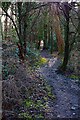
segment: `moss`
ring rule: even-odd
[[[37,68],[40,67],[40,66],[45,64],[49,61],[45,58],[44,57],[40,57],[38,61],[36,61],[34,65],[36,69]]]
[[[47,63],[47,59],[42,57],[40,59],[40,63],[44,64]]]
[[[45,88],[47,92],[51,92],[51,86],[50,85],[46,85],[46,86]]]
[[[31,100],[25,100],[25,104],[27,108],[29,108],[35,103]]]
[[[34,109],[40,110],[38,109],[43,109],[45,104],[41,101],[43,100],[37,100],[36,102],[29,99],[28,99],[24,101],[24,104],[28,110],[28,108],[31,109],[33,108]]]
[[[38,119],[42,119],[40,120],[44,119],[44,116],[42,114],[40,114],[35,117]]]
[[[53,100],[55,99],[55,96],[50,92],[48,92],[48,97]]]
[[[73,75],[71,75],[70,78],[75,79],[79,79],[79,76]]]
[[[43,119],[44,117],[42,113],[42,111],[45,106],[45,104],[41,101],[43,100],[32,101],[31,99],[27,99],[24,101],[24,105],[27,109],[26,110],[28,111],[21,113],[20,114],[19,118],[24,118],[29,120],[33,120],[33,115],[34,117],[34,119]],[[30,113],[30,111],[33,111],[33,114]],[[36,114],[35,112],[36,109]],[[37,112],[38,110],[38,114]]]
[[[44,97],[44,100],[47,101],[48,99],[48,97]]]
[[[49,83],[45,82],[43,86],[42,85],[40,89],[43,91],[46,91],[43,93],[45,93],[43,97],[38,99],[33,99],[28,97],[24,102],[24,105],[23,105],[26,109],[25,113],[21,113],[21,117],[22,115],[24,119],[25,118],[31,120],[31,119],[34,120],[39,119],[44,120],[45,114],[45,113],[49,112],[49,108],[48,110],[49,106],[48,101],[50,100],[54,100],[55,98],[55,96],[53,95],[51,86],[47,84]],[[28,91],[32,91],[33,88],[33,91],[34,91],[33,87],[32,89],[28,89],[30,90]],[[31,95],[31,93],[29,92],[28,93]],[[39,92],[38,90],[37,92]]]
[[[46,89],[48,97],[53,100],[55,99],[55,97],[52,92],[52,89],[50,85],[46,85]]]
[[[33,120],[32,116],[30,115],[28,114],[30,113],[21,113],[19,118],[25,118],[27,120],[28,119],[29,120]]]

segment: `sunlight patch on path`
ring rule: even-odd
[[[49,60],[49,64],[48,62],[49,67],[52,67],[55,63],[57,61],[57,57],[55,57],[53,61],[53,58]]]

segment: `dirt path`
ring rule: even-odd
[[[76,118],[80,117],[79,107],[80,109],[79,102],[79,94],[80,89],[77,83],[75,83],[75,81],[64,76],[60,74],[57,74],[56,72],[58,65],[59,67],[60,61],[56,58],[58,57],[53,57],[48,53],[44,51],[41,54],[41,56],[47,58],[49,61],[47,65],[43,66],[42,67],[38,69],[39,73],[40,74],[45,78],[52,87],[54,92],[55,92],[56,98],[56,102],[53,104],[51,106],[52,111],[55,113],[56,117],[63,118]]]

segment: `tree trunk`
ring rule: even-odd
[[[69,21],[66,22],[65,31],[65,47],[64,54],[64,58],[62,66],[62,70],[65,71],[68,63],[69,55]]]
[[[50,37],[51,41],[50,39],[51,43],[51,44],[50,47],[51,45],[50,51],[52,55],[53,51],[53,30],[51,25],[51,33]]]
[[[41,41],[39,38],[37,45],[37,49],[39,50],[40,49],[40,45]]]
[[[3,21],[1,24],[1,31],[2,41],[4,39],[3,32]],[[1,20],[1,17],[0,19]],[[1,22],[2,21],[0,21],[0,22]]]
[[[54,40],[53,42],[53,18],[52,20],[53,13],[52,9],[53,9],[52,5],[50,3],[49,10],[49,19],[50,17],[49,22],[49,27],[51,27],[47,30],[51,30],[47,32],[49,32],[49,36],[48,36],[50,40],[49,39],[50,48],[50,52],[52,55],[53,51],[53,46],[54,48],[53,44]]]
[[[44,44],[43,48],[44,50],[47,49],[47,26],[48,25],[44,24]]]
[[[50,30],[50,26],[48,26],[48,46],[47,44],[48,48],[49,49],[50,49],[50,45],[51,41],[50,37],[51,31]]]
[[[18,20],[19,34],[19,44],[18,42],[19,55],[20,59],[23,59],[24,61],[24,55],[23,42],[22,29],[22,2],[18,2],[17,4],[18,10]]]
[[[4,39],[7,40],[7,31],[8,29],[7,26],[8,28],[7,24],[8,20],[7,15],[6,15],[4,28]]]
[[[69,10],[68,3],[65,3],[64,8],[66,13],[65,18],[66,18],[65,31],[65,44],[64,57],[63,63],[61,67],[62,71],[65,71],[66,70],[69,58]]]
[[[53,12],[53,19],[55,31],[57,39],[58,52],[61,53],[63,53],[64,49],[64,41],[61,34],[61,30],[59,17],[58,14],[59,16],[58,12],[57,5],[53,5],[53,10],[52,8]]]

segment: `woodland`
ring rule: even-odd
[[[80,116],[80,105],[79,103],[80,97],[79,93],[80,89],[80,2],[1,2],[0,5],[0,50],[2,50],[2,120],[15,120],[19,119],[26,120],[54,120],[54,118],[74,118],[77,120]],[[2,40],[2,47],[1,44],[1,38]]]

